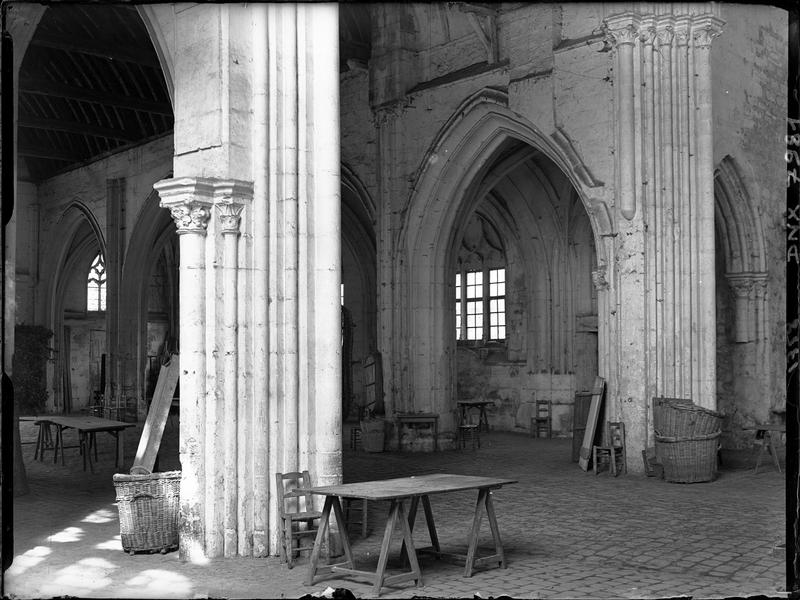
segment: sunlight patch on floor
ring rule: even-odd
[[[43,596],[52,596],[70,595],[81,596],[93,591],[112,585],[112,580],[108,575],[119,566],[100,557],[89,557],[80,560],[73,564],[63,568],[56,572],[51,580],[40,589]]]
[[[121,535],[117,535],[112,538],[104,542],[101,542],[95,545],[95,549],[108,550],[122,550]]]
[[[141,572],[124,583],[134,589],[135,595],[139,597],[146,595],[150,597],[189,597],[192,587],[191,581],[185,576],[171,571],[160,569],[149,569]]]
[[[118,515],[114,512],[106,508],[104,508],[93,512],[85,517],[81,522],[94,523],[106,523],[116,519]]]
[[[45,546],[37,546],[15,557],[11,566],[6,572],[7,576],[14,576],[22,574],[28,569],[36,565],[45,559],[53,550]]]
[[[80,541],[84,534],[84,529],[77,527],[68,527],[61,531],[48,537],[48,542],[73,542]]]

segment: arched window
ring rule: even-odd
[[[455,284],[455,296],[456,336],[457,340],[480,342],[496,341],[501,342],[506,339],[505,276],[505,254],[500,236],[488,221],[476,213],[467,226],[458,255]]]
[[[98,253],[94,259],[89,270],[87,281],[87,311],[105,311],[106,307],[106,274],[104,260],[102,254]]]

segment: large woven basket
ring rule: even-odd
[[[655,397],[653,401],[653,423],[656,436],[679,438],[696,438],[708,435],[721,430],[723,414],[693,404],[691,400],[685,399]]]
[[[685,483],[704,482],[711,481],[715,478],[717,471],[717,454],[721,430],[714,433],[693,438],[681,438],[656,436],[656,460],[663,465],[665,480],[672,482]]]
[[[163,553],[178,548],[178,533],[180,470],[142,475],[115,474],[113,478],[118,506],[121,538],[123,550],[132,554],[138,551],[159,551]]]

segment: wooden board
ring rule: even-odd
[[[600,377],[596,377],[592,390],[592,395],[591,402],[578,463],[580,468],[585,471],[588,470],[592,452],[599,414],[605,388],[605,383],[604,379]]]
[[[143,429],[134,462],[130,470],[131,474],[150,474],[154,466],[171,405],[179,377],[179,358],[176,354],[171,356],[170,361],[161,366],[156,386]]]

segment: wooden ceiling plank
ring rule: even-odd
[[[21,74],[19,84],[21,93],[28,93],[46,96],[51,96],[74,99],[89,102],[108,104],[130,109],[156,113],[172,117],[172,110],[169,102],[161,102],[129,97],[117,94],[112,94],[28,75]]]
[[[53,160],[57,160],[65,162],[73,162],[77,159],[73,154],[51,147],[27,144],[20,140],[17,147],[17,151],[19,155],[31,158]]]
[[[79,122],[71,122],[60,119],[48,119],[33,117],[28,117],[20,116],[18,122],[19,127],[23,127],[35,129],[42,129],[88,135],[88,136],[109,138],[129,142],[135,141],[141,137],[134,132]]]
[[[36,32],[30,43],[34,46],[94,56],[109,60],[117,60],[125,62],[138,64],[153,68],[161,68],[160,63],[154,53],[145,53],[129,52],[115,43],[107,42],[100,42],[82,37],[76,41],[75,37],[54,33]]]

